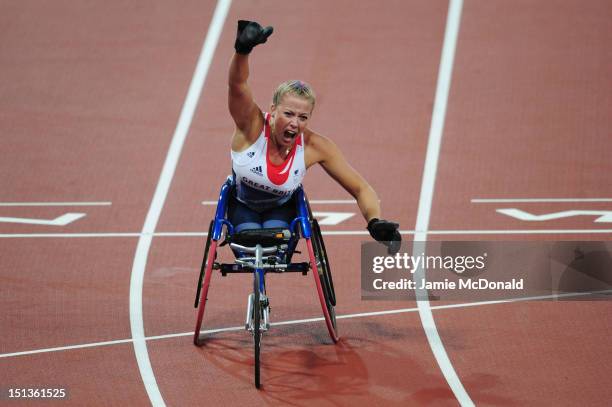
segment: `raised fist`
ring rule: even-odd
[[[237,53],[245,55],[250,53],[254,47],[267,41],[267,38],[273,33],[273,27],[269,26],[264,28],[256,22],[244,20],[240,20],[239,19],[235,44],[235,49]]]

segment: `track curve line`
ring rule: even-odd
[[[231,0],[218,0],[195,70],[162,170],[140,235],[135,253],[130,282],[130,295],[129,302],[130,324],[134,350],[141,376],[149,398],[153,406],[166,406],[157,384],[151,365],[147,349],[142,310],[142,295],[144,276],[149,251],[155,230],[158,221],[171,184],[184,142],[188,133],[199,98],[228,12],[231,4]]]
[[[435,181],[443,131],[455,52],[460,23],[463,0],[450,0],[448,9],[445,33],[438,75],[436,91],[425,161],[416,222],[413,249],[413,254],[424,253],[426,248],[426,242],[435,185]],[[415,289],[419,316],[431,350],[448,384],[459,403],[463,406],[473,406],[474,404],[458,376],[448,356],[436,326],[428,296],[427,290],[421,289]],[[421,265],[415,270],[414,277],[415,282],[425,280],[425,273]],[[423,286],[420,282],[416,286]]]

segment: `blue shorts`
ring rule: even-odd
[[[297,215],[295,199],[291,199],[287,202],[279,206],[260,212],[255,211],[239,201],[233,196],[231,196],[228,205],[228,219],[234,227],[234,231],[238,232],[249,229],[272,228],[278,227],[281,228],[289,228],[290,223],[294,220]]]

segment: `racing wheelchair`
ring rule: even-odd
[[[270,328],[270,300],[266,293],[265,275],[270,272],[278,273],[297,272],[306,275],[311,269],[313,275],[328,332],[334,344],[339,340],[335,312],[336,300],[329,262],[318,222],[313,216],[305,193],[301,186],[294,193],[297,215],[290,225],[288,229],[277,228],[257,229],[234,232],[234,227],[227,218],[228,199],[235,199],[231,195],[234,184],[229,178],[221,188],[214,219],[210,223],[197,288],[194,307],[198,309],[194,337],[194,345],[202,346],[201,329],[213,270],[218,270],[223,277],[231,273],[251,273],[253,277],[253,292],[248,296],[245,329],[253,335],[255,362],[254,366],[255,386],[260,389],[260,354],[262,334]],[[292,258],[300,238],[304,238],[308,249],[309,262],[291,262]],[[235,262],[223,264],[216,262],[218,248],[228,243],[235,255]],[[220,242],[225,225],[225,241]]]

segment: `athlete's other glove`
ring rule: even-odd
[[[248,55],[256,45],[265,43],[273,31],[273,27],[269,26],[264,28],[256,22],[244,20],[239,20],[238,23],[235,45],[235,49],[238,54]]]
[[[380,242],[387,246],[389,254],[394,254],[399,251],[401,244],[401,236],[398,229],[399,224],[382,219],[374,218],[368,222],[367,228],[370,234],[375,240]]]

